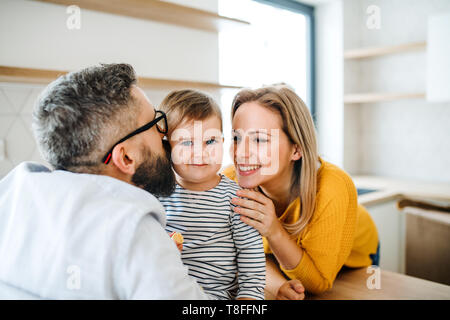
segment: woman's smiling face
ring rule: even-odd
[[[279,178],[290,178],[293,166],[293,160],[298,160],[293,155],[295,152],[295,146],[291,142],[286,134],[282,129],[283,124],[281,114],[277,111],[263,106],[256,102],[247,102],[238,107],[235,113],[232,121],[233,129],[233,143],[231,148],[232,156],[236,169],[237,178],[241,187],[249,189],[270,184]]]

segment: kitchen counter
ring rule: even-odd
[[[450,300],[450,286],[397,273],[385,270],[379,269],[380,280],[379,283],[379,289],[375,288],[369,289],[367,284],[369,278],[373,277],[375,274],[374,270],[367,271],[367,268],[349,269],[351,268],[343,268],[337,276],[331,289],[321,294],[315,295],[306,292],[305,296],[307,300],[428,300]],[[266,300],[273,300],[275,297],[266,290]],[[376,282],[369,281],[373,284]]]
[[[374,275],[374,271],[368,272],[366,268],[358,269],[343,269],[338,275],[335,281],[332,289],[319,295],[306,295],[307,299],[316,300],[351,300],[355,299],[368,300],[450,300],[450,286],[401,274],[380,269],[380,288],[369,289],[367,285],[368,279]]]
[[[384,202],[405,197],[417,198],[425,200],[450,201],[450,183],[435,183],[415,181],[413,180],[388,178],[375,176],[351,176],[357,188],[374,189],[375,191],[363,194],[358,196],[359,203],[365,206]]]

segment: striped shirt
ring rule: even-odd
[[[165,208],[167,220],[166,232],[175,231],[181,233],[184,238],[183,248],[181,255],[183,262],[188,268],[189,273],[213,299],[232,299],[246,297],[257,299],[264,299],[265,275],[265,256],[261,237],[257,230],[242,222],[239,215],[233,211],[234,205],[230,203],[231,198],[236,197],[236,191],[240,189],[237,183],[222,175],[221,180],[217,186],[207,191],[193,191],[185,189],[177,184],[175,191],[170,197],[160,197],[159,199]]]

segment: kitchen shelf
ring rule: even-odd
[[[425,49],[427,44],[426,42],[415,42],[411,43],[398,45],[388,46],[361,48],[348,50],[344,52],[344,59],[348,60],[357,59],[369,58],[398,53],[410,51],[414,51],[418,50]]]
[[[5,82],[33,83],[40,84],[47,84],[62,75],[63,75],[69,71],[38,69],[4,66],[0,66],[0,81]],[[165,88],[187,88],[210,89],[238,89],[242,88],[241,86],[231,85],[226,85],[217,83],[197,81],[181,80],[166,79],[146,77],[138,77],[138,85],[144,88],[150,88],[154,89]]]
[[[425,99],[426,94],[421,92],[417,93],[364,93],[348,94],[344,95],[344,104],[370,103],[383,102],[390,101],[410,99]]]
[[[113,14],[154,21],[214,32],[221,31],[231,27],[239,27],[251,25],[249,22],[219,15],[216,13],[157,0],[58,0],[37,0],[43,2],[64,5],[76,5],[83,9],[98,11]]]

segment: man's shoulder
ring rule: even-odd
[[[143,216],[149,214],[153,216],[160,224],[165,225],[164,209],[162,205],[156,197],[150,193],[140,188],[106,175],[84,174],[76,174],[75,179],[79,180],[79,198],[82,199],[84,198],[100,208],[108,208],[105,214],[112,215],[121,215],[126,219],[134,215],[138,221]],[[72,173],[65,173],[71,176]]]
[[[0,180],[0,185],[5,185],[25,176],[32,173],[50,173],[52,170],[42,164],[35,162],[23,162],[21,163],[15,167],[1,179]]]
[[[6,177],[0,183],[0,189],[4,188],[15,194],[20,194],[22,200],[46,202],[49,208],[64,208],[60,210],[67,213],[76,210],[79,217],[84,212],[92,212],[91,215],[100,215],[104,214],[112,216],[123,215],[139,215],[152,214],[161,224],[165,223],[163,207],[156,197],[142,189],[109,176],[83,173],[77,173],[61,170],[51,170],[40,164],[27,162],[19,165]],[[13,195],[9,201],[13,201]]]

